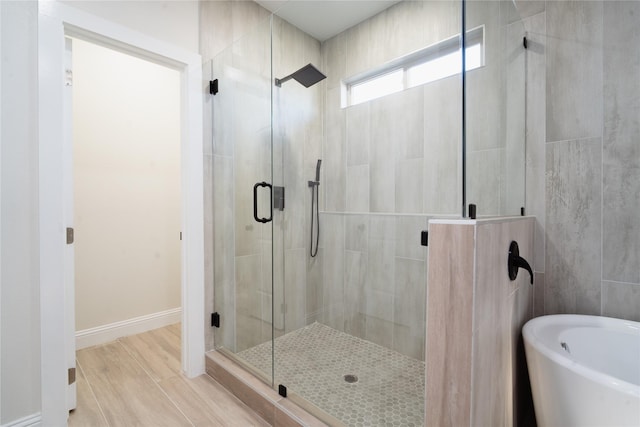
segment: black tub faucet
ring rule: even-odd
[[[526,269],[530,275],[530,283],[533,284],[533,272],[528,262],[523,258],[519,256],[519,250],[518,245],[516,241],[512,241],[509,246],[508,265],[508,272],[510,280],[515,280],[519,269],[522,268]]]

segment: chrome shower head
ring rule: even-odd
[[[326,78],[326,76],[310,63],[302,68],[287,76],[281,79],[276,78],[275,81],[276,86],[281,87],[282,83],[286,82],[292,78],[307,88],[313,85]]]

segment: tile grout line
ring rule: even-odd
[[[110,423],[106,416],[98,399],[94,391],[88,376],[86,375],[82,366],[76,357],[76,365],[85,379],[91,395],[96,403],[101,414],[108,427],[110,427]],[[76,392],[77,394],[77,387]]]
[[[116,341],[132,358],[140,367],[160,391],[160,392],[166,396],[169,401],[191,425],[195,427],[195,424],[191,420],[182,410],[179,406],[165,391],[160,385],[159,382],[154,379],[149,372],[141,362],[135,357],[127,346],[119,339]],[[175,376],[180,376],[179,374]]]

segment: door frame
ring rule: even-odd
[[[66,405],[67,393],[67,371],[65,325],[65,311],[74,308],[65,306],[65,229],[73,221],[64,214],[64,190],[65,156],[70,155],[64,149],[64,72],[65,36],[71,35],[179,70],[181,77],[181,203],[183,240],[181,249],[182,341],[182,369],[189,378],[205,373],[204,314],[204,238],[202,72],[201,56],[145,35],[120,25],[56,2],[39,2],[38,25],[38,64],[39,194],[39,256],[41,355],[41,388],[42,424],[54,426],[66,425],[68,414]]]

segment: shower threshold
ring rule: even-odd
[[[300,397],[330,416],[351,427],[370,426],[422,426],[424,422],[425,394],[425,366],[423,362],[376,344],[345,333],[317,322],[275,339],[275,384],[284,384],[289,393]],[[251,366],[251,370],[271,374],[272,345],[270,341],[239,352],[235,356],[241,361]]]

